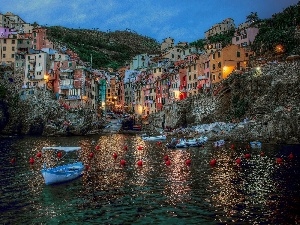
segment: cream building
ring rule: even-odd
[[[209,39],[207,38],[209,37],[217,34],[224,33],[234,28],[235,28],[234,20],[230,18],[227,18],[221,22],[214,25],[208,30],[205,33],[205,39]]]
[[[17,49],[17,35],[11,34],[7,36],[9,37],[7,38],[0,38],[0,62],[6,63],[6,64],[14,66],[16,53]]]
[[[42,88],[46,88],[46,83],[47,81],[45,75],[46,75],[49,68],[47,68],[48,54],[44,52],[38,52],[40,53],[31,54],[27,54],[25,57],[25,75],[24,84],[25,84],[27,88],[32,88],[37,87]]]

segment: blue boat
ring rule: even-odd
[[[82,162],[72,162],[74,163],[70,163],[62,165],[52,167],[52,166],[47,167],[45,163],[44,164],[42,169],[41,172],[43,176],[46,185],[61,183],[73,180],[79,177],[83,174],[84,168],[84,166]],[[81,149],[81,147],[42,147],[42,152],[53,150],[54,151],[64,151],[65,153],[82,150]]]
[[[252,141],[251,143],[250,141],[250,146],[253,148],[261,148],[262,144],[261,142],[257,141]]]
[[[219,147],[225,145],[225,140],[217,140],[219,141],[215,141],[214,144],[215,147]]]

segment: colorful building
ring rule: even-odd
[[[245,49],[237,45],[229,45],[224,48],[220,51],[215,52],[209,56],[210,65],[211,79],[212,83],[216,83],[221,81],[227,78],[233,71],[240,70],[245,70],[248,65],[249,59],[249,52]]]

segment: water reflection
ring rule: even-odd
[[[294,160],[288,160],[287,155],[291,152],[283,152],[272,146],[262,150],[266,153],[264,157],[260,157],[260,150],[247,149],[243,144],[233,150],[228,146],[214,148],[209,144],[202,148],[194,148],[179,150],[168,149],[154,142],[143,141],[139,136],[131,136],[115,134],[108,135],[87,137],[57,138],[30,137],[13,141],[10,145],[4,144],[0,155],[1,163],[0,180],[1,184],[0,195],[1,222],[5,224],[36,223],[77,223],[81,219],[85,219],[102,224],[116,224],[159,223],[163,221],[172,224],[180,222],[187,224],[191,223],[202,224],[214,223],[227,224],[293,224],[297,218],[299,198],[299,159],[296,154]],[[44,146],[82,146],[79,157],[87,167],[83,176],[76,180],[65,184],[46,186],[40,171],[42,164],[42,158],[37,158],[36,154]],[[217,165],[211,168],[209,161],[213,158],[217,158]],[[274,161],[277,156],[283,157],[283,163],[279,165]],[[167,166],[164,160],[165,155],[169,156],[172,165]],[[30,157],[35,157],[35,162],[31,167],[28,161]],[[241,166],[237,165],[235,161],[239,156],[242,161]],[[192,163],[189,167],[185,163],[185,159],[191,159]],[[17,158],[14,165],[8,161],[13,157]],[[246,159],[244,153],[250,153],[252,158]],[[120,165],[121,158],[127,162],[125,166]],[[142,160],[143,166],[137,165],[138,160]],[[54,153],[53,161],[59,161]],[[138,146],[143,146],[143,150],[138,150]],[[118,158],[112,157],[115,152]],[[128,146],[126,151],[123,146]]]
[[[172,205],[175,205],[179,203],[188,202],[191,198],[190,193],[191,189],[189,185],[190,179],[190,172],[189,167],[185,165],[185,160],[190,158],[190,153],[185,150],[176,150],[169,153],[169,157],[171,161],[171,166],[166,166],[165,170],[166,174],[166,179],[165,188],[163,193],[167,196],[167,202]]]

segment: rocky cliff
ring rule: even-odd
[[[211,93],[205,94],[201,94],[188,98],[184,101],[177,102],[172,105],[166,105],[163,111],[150,116],[150,129],[161,128],[164,117],[166,127],[170,127],[174,129],[181,127],[190,127],[199,124],[207,124],[217,121],[238,124],[242,120],[249,121],[243,125],[236,126],[229,132],[214,133],[213,137],[218,138],[222,135],[222,138],[240,141],[245,141],[258,139],[266,142],[283,143],[281,142],[294,143],[300,143],[300,61],[290,61],[292,62],[269,63],[265,64],[260,67],[244,73],[234,73],[227,79],[215,86]]]
[[[0,134],[10,135],[13,134],[36,135],[53,136],[78,135],[84,135],[99,130],[107,124],[101,118],[97,118],[94,112],[89,109],[80,108],[78,109],[67,109],[57,101],[55,96],[51,92],[38,87],[31,89],[22,88],[24,72],[22,69],[17,71],[9,67],[0,67],[0,73],[1,77],[0,82]]]

